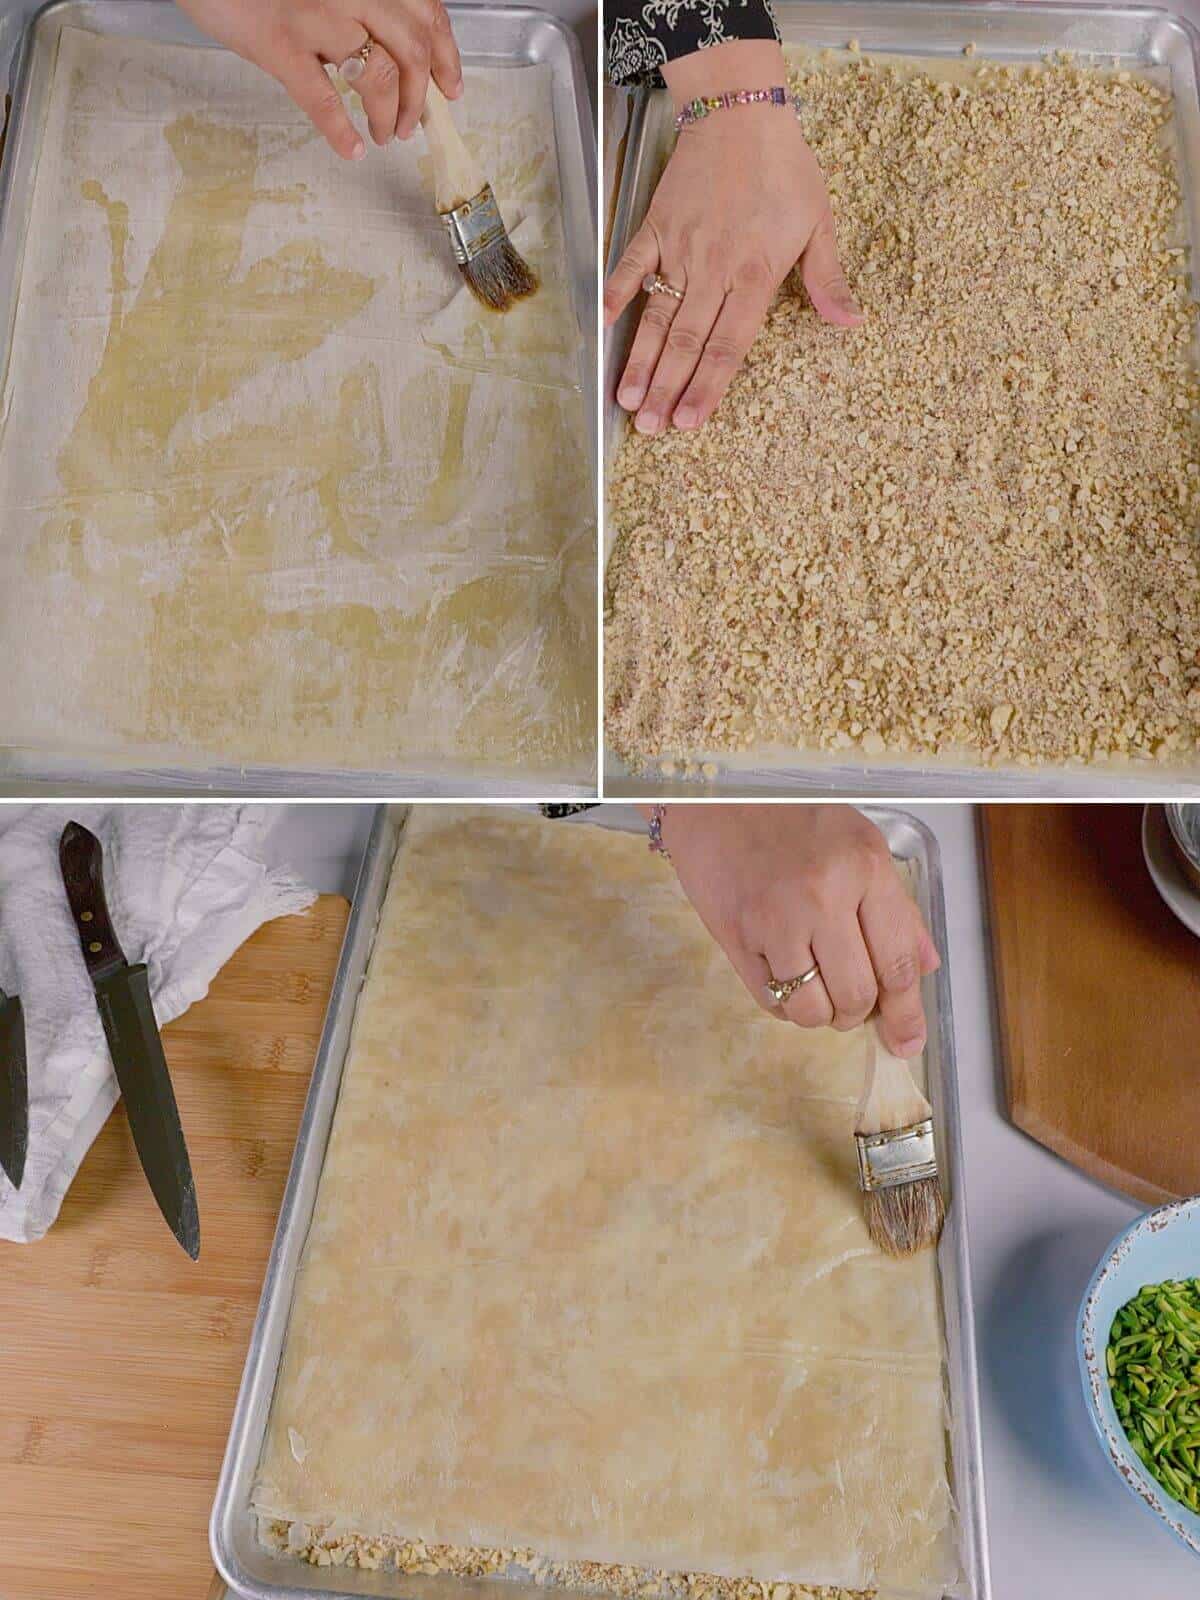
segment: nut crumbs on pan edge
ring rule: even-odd
[[[269,1547],[296,1556],[312,1565],[360,1567],[371,1570],[388,1569],[431,1576],[441,1574],[472,1578],[499,1576],[514,1571],[541,1584],[616,1596],[620,1600],[872,1600],[877,1591],[723,1578],[702,1573],[672,1574],[634,1567],[587,1562],[554,1562],[529,1549],[466,1548],[384,1536],[370,1537],[317,1529],[279,1519],[260,1518],[260,1536]]]
[[[964,63],[956,83],[885,68],[860,55],[835,68],[806,61],[789,74],[804,102],[803,127],[829,182],[845,266],[869,320],[850,334],[819,324],[793,274],[716,417],[702,430],[643,437],[628,429],[610,486],[609,511],[616,538],[607,580],[607,723],[612,746],[630,763],[767,746],[951,756],[1024,764],[1132,758],[1183,761],[1200,743],[1200,439],[1183,250],[1170,247],[1180,195],[1163,131],[1172,111],[1167,92],[1129,72],[1103,73],[1063,61],[1029,69]]]

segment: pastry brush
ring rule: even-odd
[[[537,277],[510,241],[491,186],[464,143],[441,92],[431,80],[421,121],[432,159],[436,208],[443,218],[463,281],[486,308],[506,312],[516,300],[533,294],[539,286]]]
[[[872,1241],[889,1256],[906,1256],[937,1243],[945,1216],[933,1138],[932,1108],[915,1083],[909,1063],[887,1051],[879,1037],[874,1018],[866,1023],[867,1054],[865,1083],[858,1110],[855,1133],[865,1217]]]

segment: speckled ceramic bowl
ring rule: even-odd
[[[1107,1456],[1127,1488],[1195,1554],[1200,1556],[1200,1517],[1168,1495],[1146,1471],[1130,1447],[1110,1397],[1106,1366],[1106,1353],[1112,1321],[1117,1311],[1146,1284],[1200,1275],[1200,1196],[1154,1210],[1138,1219],[1116,1239],[1093,1275],[1082,1301],[1078,1323],[1078,1354],[1087,1408]]]
[[[1168,803],[1164,809],[1171,837],[1182,867],[1194,889],[1200,891],[1200,805],[1193,803]]]

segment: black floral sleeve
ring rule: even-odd
[[[607,74],[614,85],[623,86],[646,82],[660,87],[662,83],[661,64],[700,49],[735,40],[780,38],[769,0],[603,0]]]

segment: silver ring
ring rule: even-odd
[[[764,986],[776,1004],[782,1004],[798,989],[817,978],[820,973],[819,965],[814,963],[809,969],[799,976],[783,980],[778,980],[771,977]]]
[[[648,294],[663,293],[671,296],[680,301],[684,299],[684,292],[671,285],[657,273],[650,273],[643,279],[642,288]]]

